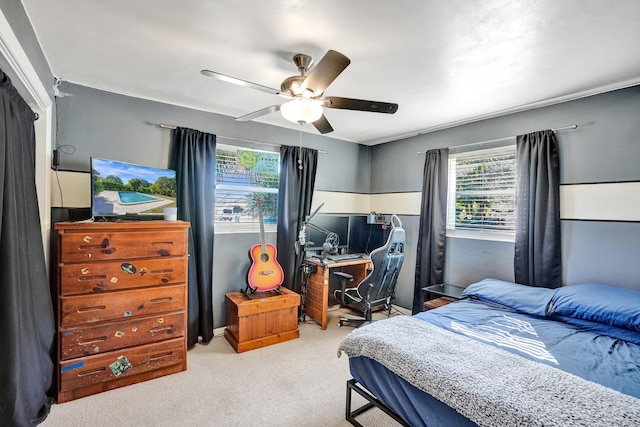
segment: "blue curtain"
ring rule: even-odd
[[[215,187],[216,155],[216,135],[206,133],[191,129],[178,127],[174,132],[170,165],[176,172],[178,219],[190,222],[189,233],[188,306],[188,346],[196,345],[200,337],[205,344],[213,338],[212,280],[213,276]]]
[[[552,129],[517,136],[517,171],[516,204],[517,217],[514,268],[516,282],[532,286],[555,288],[562,285],[559,181],[559,158],[556,138]]]
[[[52,357],[55,329],[53,308],[47,275],[39,214],[35,177],[35,153],[34,114],[18,93],[7,76],[0,70],[0,326],[0,426],[36,426],[48,415],[52,399],[47,396],[53,383],[54,366]]]
[[[283,286],[297,293],[301,293],[301,278],[299,273],[304,255],[302,247],[296,252],[296,243],[299,231],[305,218],[310,212],[315,181],[318,153],[316,149],[288,146],[281,146],[280,153],[280,180],[278,196],[278,216],[277,235],[278,263],[282,266],[285,278]]]
[[[444,275],[446,232],[447,185],[448,177],[448,149],[435,149],[425,152],[425,163],[423,175],[423,184],[419,232],[417,247],[415,276],[414,293],[412,312],[414,314],[421,312],[423,308],[423,293],[422,288],[430,285],[443,283]]]

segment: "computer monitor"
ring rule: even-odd
[[[355,215],[350,217],[349,234],[349,253],[370,253],[377,248],[384,245],[388,236],[389,232],[388,228],[380,224],[368,224],[366,215]]]
[[[345,215],[317,214],[308,221],[314,225],[330,232],[336,233],[339,239],[338,249],[341,251],[347,250],[349,246],[349,216]],[[326,241],[327,234],[307,226],[306,246],[306,250],[311,251],[321,251],[323,243]]]

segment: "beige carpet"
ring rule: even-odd
[[[347,356],[337,357],[337,347],[341,339],[354,328],[345,326],[341,328],[336,325],[338,316],[345,313],[341,309],[330,311],[330,321],[327,330],[322,331],[317,323],[310,320],[299,325],[301,338],[246,352],[237,354],[223,336],[217,336],[207,345],[198,345],[188,353],[188,371],[53,406],[50,414],[41,426],[45,427],[184,426],[324,426],[348,427],[352,425],[345,420],[346,381],[350,378]],[[399,425],[379,410],[373,409],[357,418],[364,426],[379,427]],[[365,401],[354,393],[353,402],[355,406]]]

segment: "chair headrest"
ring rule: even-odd
[[[402,223],[400,219],[396,214],[392,214],[391,219],[391,224],[393,228],[399,227],[397,228],[402,228]]]
[[[391,229],[384,245],[373,250],[370,255],[372,261],[377,256],[391,251],[404,253],[405,231],[402,227],[401,221],[397,215],[393,214],[391,218]]]

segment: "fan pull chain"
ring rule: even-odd
[[[302,130],[300,130],[299,141],[299,147],[298,164],[298,169],[301,170],[303,169],[302,160]]]

